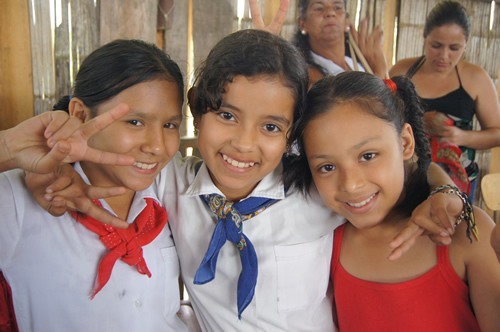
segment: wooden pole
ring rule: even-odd
[[[394,63],[393,59],[394,49],[394,31],[396,23],[395,19],[397,14],[398,8],[398,0],[386,0],[385,9],[385,13],[384,17],[387,19],[383,20],[384,42],[384,51],[386,58],[387,63],[389,69]]]
[[[0,12],[0,125],[0,130],[6,129],[14,126],[33,115],[33,87],[32,76],[30,34],[28,10],[28,2],[15,0],[3,0]]]
[[[101,6],[100,15],[100,44],[103,45],[106,43],[118,38],[125,38],[130,39],[132,38],[144,40],[152,43],[156,43],[156,28],[158,0],[107,0],[100,2]]]

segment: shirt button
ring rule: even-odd
[[[134,304],[136,308],[141,308],[142,306],[142,301],[138,299],[139,300],[135,300]]]

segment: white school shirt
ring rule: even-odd
[[[327,70],[328,74],[335,75],[336,75],[345,71],[344,69],[329,59],[323,57],[311,51],[311,55],[314,62],[323,68]],[[351,70],[354,70],[354,63],[351,57],[345,56],[345,60],[347,64]],[[366,71],[364,67],[359,63],[358,64],[359,71],[365,72]]]
[[[143,247],[143,256],[153,277],[138,273],[135,266],[130,266],[120,260],[116,261],[110,279],[101,291],[91,301],[90,296],[93,289],[98,265],[101,258],[107,251],[97,235],[78,223],[67,213],[60,217],[52,217],[34,201],[24,185],[23,173],[17,170],[0,173],[0,267],[12,289],[15,312],[20,331],[39,331],[43,332],[72,331],[121,331],[188,331],[176,315],[180,305],[178,281],[179,267],[177,255],[169,229],[165,227],[155,240]],[[146,205],[144,197],[157,198],[156,190],[153,186],[136,194],[131,207],[128,221],[132,222]],[[86,179],[80,167],[76,165],[77,171]],[[102,201],[104,207],[109,210],[109,206]]]
[[[277,170],[263,179],[249,196],[283,199],[251,219],[244,221],[243,228],[244,232],[254,245],[258,259],[258,276],[254,297],[239,321],[237,309],[237,283],[241,268],[239,251],[229,240],[222,248],[218,257],[215,279],[203,285],[194,285],[194,276],[207,250],[215,225],[215,217],[198,195],[213,193],[221,194],[212,181],[204,163],[196,173],[197,159],[193,157],[183,160],[177,155],[159,175],[159,196],[169,212],[169,222],[181,263],[181,274],[200,324],[203,331],[335,331],[332,315],[331,294],[328,290],[334,227],[343,223],[343,219],[321,204],[317,192],[307,201],[298,193],[289,193],[285,200],[284,188],[280,179],[281,171]]]

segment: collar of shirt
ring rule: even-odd
[[[311,55],[313,59],[314,62],[327,70],[329,74],[336,75],[345,71],[344,69],[332,61],[317,54],[311,51]],[[353,68],[353,61],[350,57],[346,56],[345,55],[345,60],[347,64],[352,71]],[[360,71],[365,71],[364,67],[360,64],[358,62],[358,65],[360,69]]]
[[[157,190],[155,190],[157,184],[153,184],[144,190],[136,192],[128,213],[127,221],[129,224],[133,223],[136,218],[141,211],[146,207],[146,202],[143,198],[151,198],[160,203],[158,199]],[[86,184],[90,184],[90,181],[84,172],[79,162],[75,162],[74,167],[75,171],[80,175],[82,179]],[[98,199],[103,208],[115,216],[117,216],[112,209],[104,199]]]
[[[284,186],[281,180],[282,172],[282,164],[274,170],[274,171],[264,177],[253,190],[248,197],[259,197],[275,199],[285,199],[285,191]],[[193,181],[184,193],[181,193],[181,196],[190,196],[190,197],[216,193],[225,196],[213,182],[205,163],[202,163]]]

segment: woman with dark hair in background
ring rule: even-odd
[[[428,15],[424,29],[424,56],[400,60],[390,71],[391,76],[406,75],[414,82],[418,94],[422,98],[426,112],[424,116],[427,133],[430,136],[433,160],[441,164],[460,188],[468,193],[472,202],[479,170],[475,160],[475,150],[488,149],[500,145],[500,106],[497,94],[492,80],[484,69],[464,60],[463,56],[470,34],[470,20],[464,7],[456,1],[443,1],[436,5]],[[473,117],[476,116],[481,128],[473,131]]]

